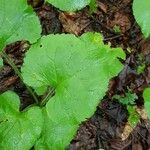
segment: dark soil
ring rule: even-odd
[[[75,137],[66,149],[71,150],[97,150],[101,149],[110,150],[146,150],[150,149],[150,121],[147,120],[141,117],[140,123],[132,130],[127,127],[127,123],[128,113],[126,108],[117,102],[112,101],[112,96],[116,94],[121,95],[125,94],[129,88],[138,95],[138,99],[136,102],[137,106],[142,109],[143,105],[143,100],[142,95],[144,88],[150,86],[150,40],[145,40],[143,37],[139,27],[135,21],[132,10],[132,0],[98,0],[97,2],[98,8],[96,13],[90,14],[88,7],[76,13],[68,13],[62,12],[48,4],[44,4],[43,0],[27,0],[34,8],[41,22],[42,28],[42,35],[45,35],[55,33],[71,33],[78,36],[89,31],[95,32],[94,31],[102,33],[104,37],[104,42],[112,44],[112,47],[122,47],[127,55],[127,59],[123,62],[124,68],[118,76],[110,81],[109,89],[101,104],[97,106],[97,110],[94,115],[85,122],[82,123]],[[20,96],[21,102],[20,111],[34,102],[26,87],[8,64],[6,60],[4,60],[4,67],[0,71],[0,91],[1,93],[7,90],[13,90]],[[30,45],[27,41],[19,41],[6,47],[6,53],[10,56],[19,69],[22,65],[25,52],[29,49]],[[146,66],[143,73],[139,74],[137,72],[138,66],[144,63]],[[116,33],[113,29],[115,25],[120,27],[120,32]]]

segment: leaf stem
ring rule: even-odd
[[[47,102],[49,97],[52,97],[55,92],[55,88],[51,88],[48,92],[48,93],[42,101],[41,104],[41,106],[44,106]]]
[[[3,51],[2,50],[2,54],[1,52],[3,58],[5,58],[8,63],[19,77],[23,83],[23,78],[19,70],[15,64],[7,54]],[[27,89],[32,96],[36,103],[38,104],[39,103],[38,99],[31,88],[26,84],[24,83]]]

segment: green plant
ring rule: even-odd
[[[19,112],[19,108],[20,102],[19,97],[14,93],[9,91],[0,95],[0,142],[0,149],[3,150],[29,150],[34,144],[39,137],[40,139],[41,130],[42,132],[43,120],[42,111],[39,106],[34,106],[30,108],[29,108],[23,112]]]
[[[145,89],[143,94],[144,102],[144,107],[147,112],[147,115],[150,120],[150,88],[146,88],[148,89]]]
[[[38,38],[40,38],[41,31],[41,27],[38,18],[29,5],[28,7],[26,0],[0,0],[0,42],[0,51],[2,51],[2,50],[6,45],[16,41],[27,40],[31,42],[29,43],[33,43],[36,42]]]
[[[79,0],[81,1],[77,0],[62,0],[64,1],[60,0],[47,0],[47,1],[56,7],[64,11],[74,11],[79,10],[86,6],[87,5],[89,5],[91,0]]]
[[[0,12],[0,44],[1,54],[10,65],[11,65],[15,72],[26,85],[28,90],[30,90],[29,86],[33,88],[38,95],[44,96],[43,100],[39,100],[33,95],[37,103],[21,112],[19,110],[19,97],[13,92],[8,91],[0,95],[0,150],[30,150],[33,146],[37,150],[60,150],[65,148],[75,134],[80,124],[92,115],[96,109],[96,107],[105,94],[108,88],[109,80],[120,72],[123,66],[118,59],[119,58],[125,59],[125,55],[121,48],[111,48],[110,46],[103,43],[103,39],[101,35],[97,33],[86,33],[79,37],[78,38],[73,35],[66,34],[58,35],[52,35],[40,37],[41,30],[39,21],[32,8],[28,6],[25,0],[14,0],[10,1],[6,0],[0,0],[1,7]],[[12,61],[3,50],[6,45],[19,40],[28,40],[31,44],[31,46],[25,57],[23,66],[21,69],[21,73]]]
[[[46,100],[47,101],[46,106],[43,112],[46,120],[45,125],[41,137],[34,147],[37,149],[47,148],[52,149],[62,149],[68,144],[75,134],[80,123],[90,117],[94,112],[99,102],[99,99],[102,99],[105,94],[107,90],[109,80],[114,76],[116,76],[122,68],[122,66],[117,57],[124,58],[124,54],[120,48],[113,49],[106,45],[102,42],[102,38],[99,34],[95,33],[87,33],[78,38],[72,35],[51,35],[42,38],[38,43],[34,44],[31,48],[27,53],[22,70],[22,74],[25,83],[32,87],[37,91],[37,89],[45,89],[50,86],[56,91],[54,97],[48,96]],[[38,63],[31,63],[35,61]],[[54,43],[60,43],[58,45]]]
[[[137,22],[141,28],[145,38],[148,38],[150,35],[150,8],[149,10],[150,6],[150,1],[148,0],[141,0],[143,1],[139,0],[134,0],[133,3],[133,11],[135,18]]]
[[[139,54],[137,60],[138,58],[137,63],[138,61],[137,69],[136,69],[138,74],[140,74],[144,73],[146,66],[145,58],[143,54]]]
[[[140,117],[135,108],[135,107],[128,105],[127,108],[129,114],[128,121],[133,129],[134,128],[135,128],[140,119]]]
[[[137,72],[138,74],[142,74],[144,71],[146,67],[146,65],[147,64],[143,63],[137,67]]]
[[[139,121],[139,116],[136,111],[137,110],[133,107],[135,104],[135,100],[139,98],[137,96],[134,92],[133,94],[132,92],[129,88],[127,93],[125,93],[125,96],[115,95],[114,94],[113,99],[118,101],[122,104],[126,106],[129,114],[128,121],[133,128],[136,126]]]
[[[113,27],[114,32],[117,33],[121,33],[121,31],[120,26],[116,25]]]
[[[19,76],[21,78],[22,78],[19,72],[19,71],[13,62],[6,54],[3,50],[6,46],[6,45],[16,41],[26,40],[30,41],[31,44],[36,42],[41,36],[41,27],[38,18],[31,7],[27,5],[27,1],[25,0],[10,0],[12,1],[6,0],[0,0],[0,44],[0,56],[3,56],[8,62]],[[36,101],[36,98],[33,93],[31,89],[27,86],[28,89],[33,96]]]
[[[134,105],[135,104],[135,100],[139,98],[137,96],[134,92],[133,94],[132,92],[129,88],[127,93],[125,93],[125,96],[115,95],[114,94],[113,99],[118,100],[121,104],[126,105]]]
[[[89,5],[90,9],[90,11],[91,13],[96,11],[96,0],[79,0],[81,1],[77,0],[62,0],[64,1],[60,0],[47,0],[48,3],[49,1],[49,3],[63,11],[66,11],[71,12],[79,10],[83,8],[88,5]]]
[[[97,7],[96,0],[91,0],[90,5],[89,3],[90,11],[91,13],[95,13],[97,9]]]
[[[8,144],[6,149],[24,149],[24,145],[27,147],[35,145],[35,149],[51,149],[55,150],[62,149],[68,144],[73,137],[80,123],[93,114],[100,99],[102,99],[108,87],[108,83],[111,78],[117,75],[123,66],[116,57],[125,58],[123,51],[119,48],[111,48],[103,43],[100,35],[96,33],[87,33],[78,38],[72,35],[51,35],[43,37],[36,43],[32,45],[26,55],[25,62],[22,68],[22,75],[25,83],[33,87],[37,92],[41,91],[46,92],[45,89],[51,86],[54,91],[55,89],[55,94],[52,98],[51,90],[41,104],[41,109],[43,116],[39,121],[40,126],[38,130],[42,131],[32,139],[28,138],[30,145],[17,143],[15,148]],[[15,117],[10,115],[4,117],[4,113],[0,113],[0,121],[2,126],[13,125],[11,124],[15,123],[11,128],[8,135],[0,126],[0,131],[1,141],[0,146],[4,147],[5,139],[9,140],[12,143],[17,140],[23,134],[21,130],[24,126],[20,129],[16,124],[13,118]],[[8,93],[4,93],[1,98],[1,102],[0,112],[10,111],[10,105],[13,111],[17,109],[13,104],[14,98]],[[28,117],[37,117],[36,112],[34,112],[35,106],[27,109],[27,113],[31,109],[33,116]],[[18,112],[12,111],[24,121],[24,117]],[[10,103],[3,104],[5,100],[6,98]],[[16,132],[17,137],[13,136],[12,132]],[[38,128],[35,122],[34,129]],[[24,142],[28,136],[23,137]],[[39,106],[35,108],[39,110]],[[1,106],[5,104],[5,107]],[[3,138],[4,134],[6,138]]]

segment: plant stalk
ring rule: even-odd
[[[19,70],[15,64],[7,54],[3,51],[2,50],[2,54],[1,52],[3,58],[5,58],[8,63],[19,77],[23,83],[23,78]],[[27,89],[32,96],[36,103],[38,104],[39,102],[36,96],[32,90],[28,85],[24,83]]]
[[[41,106],[45,106],[48,100],[48,98],[52,97],[55,92],[55,88],[51,88],[48,92],[46,96],[42,101],[41,104]]]

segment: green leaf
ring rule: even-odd
[[[150,35],[150,1],[148,0],[134,0],[133,3],[133,12],[136,20],[139,25],[140,26],[145,37],[146,38],[148,38]]]
[[[129,90],[126,94],[125,92],[125,96],[115,95],[113,96],[113,100],[114,99],[118,100],[121,104],[126,105],[134,105],[135,104],[135,100],[139,98],[138,97],[135,93],[131,93],[133,92]]]
[[[140,63],[142,64],[137,67],[137,73],[140,74],[144,73],[145,67],[146,69],[146,64],[142,63]]]
[[[41,30],[40,22],[39,22],[38,18],[34,12],[33,11],[31,7],[27,5],[27,1],[25,0],[0,0],[0,51],[8,44],[16,41],[23,40],[27,40],[31,42],[32,43],[36,42],[37,39],[40,38]]]
[[[128,120],[132,128],[135,128],[140,119],[140,118],[137,112],[136,113],[136,109],[132,106],[128,106],[127,108],[129,115]]]
[[[14,93],[9,91],[1,95],[0,96],[0,140],[0,150],[28,150],[33,147],[33,146],[36,141],[40,136],[43,124],[42,112],[40,108],[35,106],[23,112],[19,112],[19,103],[20,105],[19,97]]]
[[[146,88],[148,89],[145,89],[143,94],[144,102],[144,106],[147,112],[148,117],[150,120],[150,88]]]
[[[48,97],[48,102],[44,111],[45,117],[44,129],[41,137],[35,146],[35,149],[40,150],[48,150],[46,149],[59,150],[64,149],[69,143],[74,136],[81,122],[84,121],[92,115],[96,109],[96,107],[105,94],[108,88],[108,84],[110,79],[118,74],[122,70],[123,66],[117,58],[118,57],[125,59],[125,55],[121,48],[111,48],[107,45],[102,42],[102,36],[97,33],[87,33],[78,38],[73,35],[51,35],[42,37],[36,44],[32,45],[29,51],[27,52],[22,69],[22,74],[24,82],[35,89],[39,89],[45,87],[51,87],[55,89],[55,95],[52,97]]]
[[[121,33],[121,30],[119,25],[115,25],[113,28],[114,32],[117,33]]]
[[[95,13],[97,9],[97,7],[96,0],[91,0],[90,5],[89,3],[90,11],[91,13]]]
[[[74,11],[79,10],[83,8],[90,3],[91,0],[62,0],[64,1],[60,0],[46,0],[53,5],[61,10],[66,11]]]

